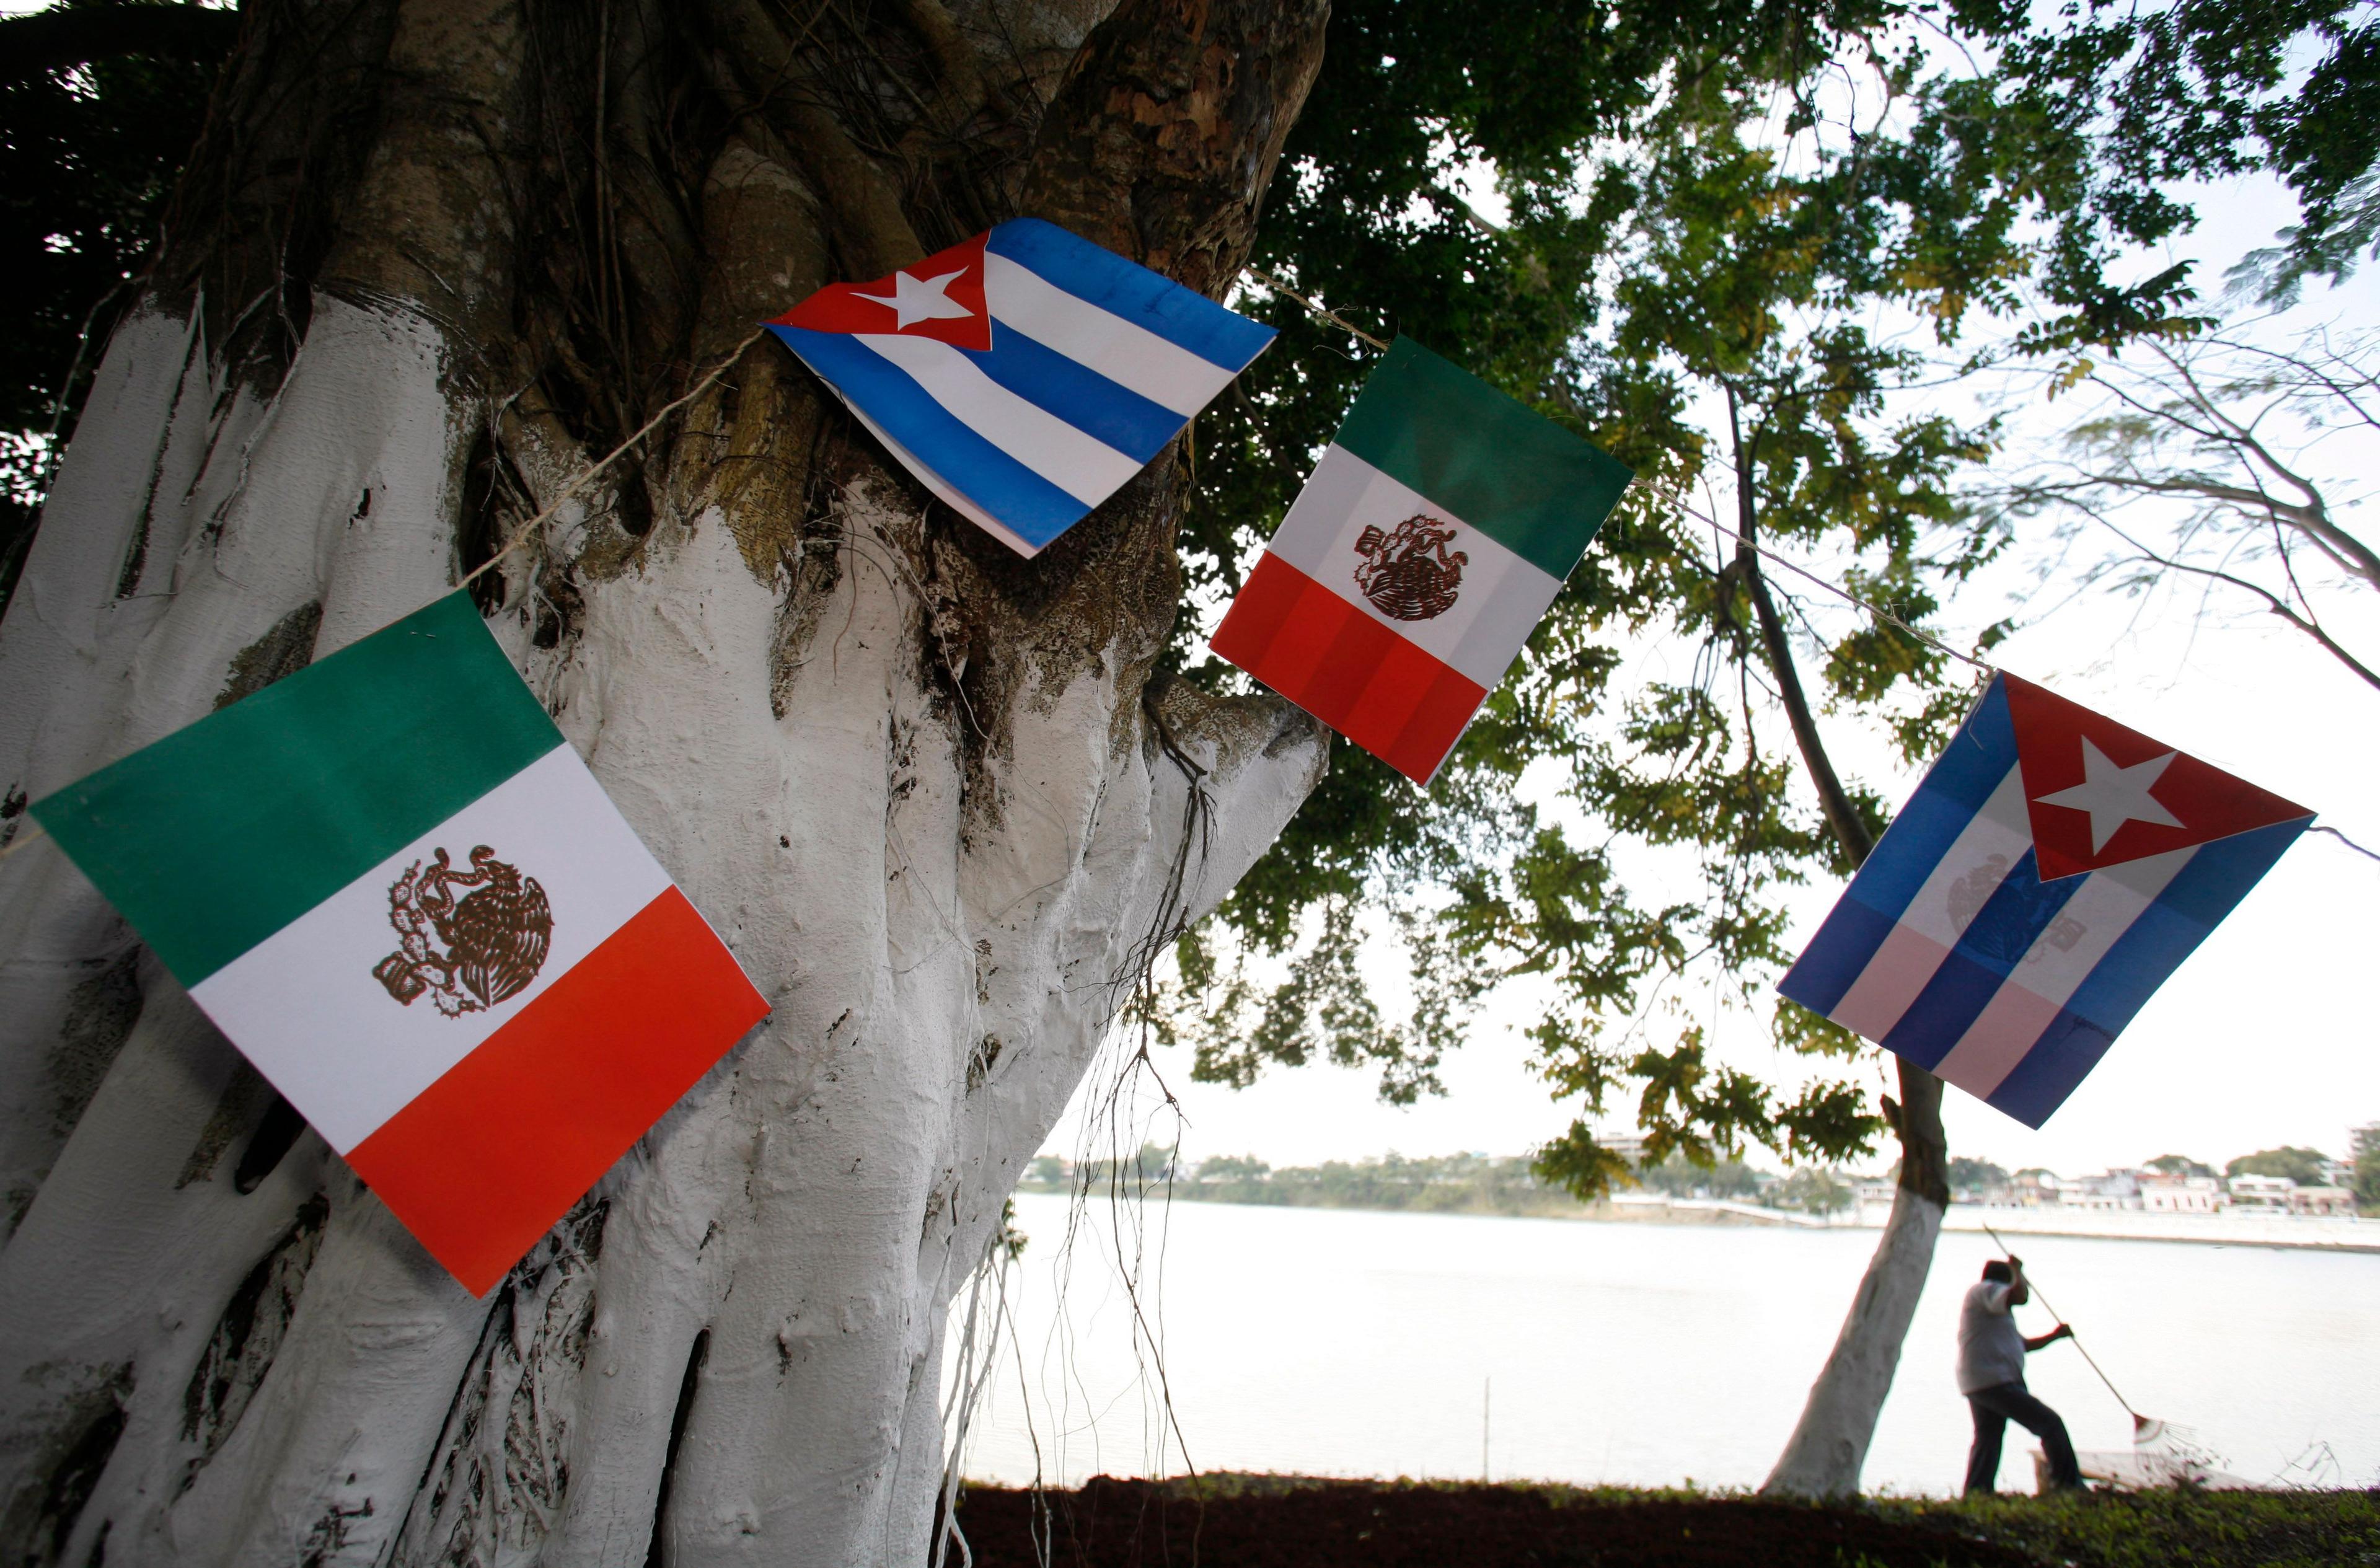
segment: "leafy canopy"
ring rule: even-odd
[[[1534,975],[1555,999],[1530,1033],[1541,1072],[1582,1113],[1538,1167],[1586,1194],[1631,1173],[1589,1130],[1617,1095],[1632,1095],[1649,1160],[1711,1160],[1755,1144],[1824,1161],[1865,1149],[1880,1124],[1840,1067],[1796,1088],[1707,1059],[1706,1006],[1682,1008],[1683,981],[1703,966],[1746,1003],[1785,963],[1783,895],[1802,880],[1843,874],[1885,820],[1886,803],[1854,784],[1815,803],[1795,775],[1826,757],[1818,717],[1872,724],[1912,761],[1938,748],[1971,694],[1971,672],[1893,622],[1922,628],[2008,536],[1961,507],[1961,482],[1994,452],[1997,432],[1925,407],[1933,357],[1986,324],[2035,354],[2196,331],[2188,268],[2135,269],[2129,258],[2195,221],[2172,181],[2269,167],[2294,184],[2306,207],[2289,267],[2335,267],[2369,138],[2332,123],[2361,68],[2351,6],[2071,7],[2042,23],[2016,5],[1551,5],[1515,9],[1356,0],[1335,8],[1329,52],[1263,222],[1257,264],[1375,333],[1405,332],[1624,459],[1646,480],[1630,494],[1427,796],[1343,744],[1328,780],[1211,923],[1182,943],[1179,984],[1152,1022],[1196,1049],[1196,1076],[1236,1084],[1318,1057],[1375,1066],[1391,1100],[1428,1092],[1488,985]],[[1198,427],[1198,490],[1185,537],[1195,608],[1210,624],[1362,383],[1366,351],[1290,300],[1254,287],[1246,300],[1283,338]],[[1731,495],[1723,528],[1844,570],[1852,590],[1893,614],[1825,631],[1746,550],[1664,498],[1709,481]],[[1414,1006],[1391,1018],[1358,959],[1368,932],[1387,936],[1411,975]],[[1821,1019],[1776,1004],[1775,1037],[1791,1052],[1844,1059],[1863,1048]],[[1184,639],[1183,676],[1223,687],[1241,679]],[[2294,89],[2283,66],[2311,45],[2328,62]],[[1490,181],[1502,213],[1485,215],[1464,196]],[[1629,650],[1658,641],[1668,660],[1626,669]],[[1802,662],[1815,668],[1815,697],[1796,704]]]

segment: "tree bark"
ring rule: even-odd
[[[1260,854],[1322,773],[1327,736],[1288,705],[1150,683],[1179,605],[1173,524],[1184,482],[1171,455],[1029,564],[928,499],[769,341],[476,584],[492,628],[633,824],[733,948],[775,1009],[485,1301],[467,1297],[253,1074],[54,847],[30,844],[0,865],[0,1550],[25,1563],[851,1563],[922,1562],[942,1471],[939,1370],[947,1306],[1000,1232],[1002,1199],[1069,1099],[1144,966]],[[140,306],[115,333],[0,637],[0,833],[25,803],[428,602],[752,330],[831,276],[868,276],[1015,213],[1040,214],[1217,296],[1237,273],[1277,152],[1320,60],[1323,0],[1057,0],[890,9],[647,0],[273,0],[254,4]]]
[[[1893,1209],[1836,1342],[1808,1396],[1803,1412],[1763,1489],[1767,1493],[1808,1497],[1856,1495],[1866,1454],[1929,1269],[1949,1199],[1947,1141],[1940,1117],[1942,1080],[1895,1055],[1900,1097],[1883,1101],[1901,1153]],[[1756,525],[1749,459],[1730,392],[1729,407],[1738,466],[1739,541],[1733,567],[1752,601],[1763,650],[1830,830],[1854,868],[1873,851],[1875,840],[1833,766],[1801,680],[1787,633],[1753,544]]]

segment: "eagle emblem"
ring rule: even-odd
[[[1964,946],[2007,963],[2039,963],[2050,949],[2070,953],[2088,933],[2088,927],[2075,918],[2059,912],[2044,924],[2041,912],[2058,895],[2034,879],[2021,884],[2010,881],[2009,857],[1995,853],[1950,885],[1947,894],[1948,911]],[[1997,896],[2000,904],[1990,921],[1981,918]]]
[[[493,1006],[519,993],[534,980],[550,952],[552,918],[545,892],[535,879],[523,877],[515,866],[497,859],[491,846],[478,845],[469,852],[470,869],[455,869],[445,848],[436,848],[430,862],[416,861],[390,888],[390,920],[400,937],[400,950],[386,956],[371,971],[396,1001],[407,1005],[427,992],[438,1011],[451,1017]]]
[[[1455,603],[1468,554],[1446,550],[1458,530],[1424,514],[1406,518],[1391,531],[1366,526],[1354,545],[1363,561],[1354,573],[1355,585],[1382,614],[1398,621],[1427,621],[1442,614]]]

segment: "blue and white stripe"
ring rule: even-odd
[[[984,281],[992,333],[990,350],[969,350],[918,335],[821,333],[782,325],[772,328],[939,496],[1026,554],[1036,553],[1138,473],[1276,335],[1273,331],[1049,223],[1018,218],[990,231]]]
[[[1997,676],[1782,983],[1783,995],[1892,1050],[2036,1129],[2066,1100],[2154,992],[2277,859],[2311,820],[2298,820],[2045,883],[2039,879],[2005,683]]]

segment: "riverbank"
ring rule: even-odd
[[[1277,1476],[1217,1475],[1158,1483],[1097,1477],[1074,1492],[968,1488],[956,1514],[978,1568],[1164,1568],[1198,1563],[1241,1568],[2305,1568],[2380,1560],[2380,1494],[2369,1492],[2147,1493],[2058,1499],[2006,1497],[1970,1502],[1878,1499],[1846,1506],[1815,1506],[1694,1491],[1323,1480]]]
[[[1823,1216],[1735,1199],[1675,1197],[1648,1191],[1622,1191],[1591,1204],[1521,1180],[1410,1185],[1374,1180],[1338,1190],[1318,1187],[1265,1188],[1255,1184],[1150,1183],[1146,1195],[1149,1203],[1189,1202],[1267,1209],[1310,1209],[1617,1222],[1738,1225],[1792,1230],[1881,1230],[1891,1209],[1888,1203],[1863,1203]],[[2380,1220],[2232,1213],[2192,1214],[1954,1203],[1944,1217],[1945,1231],[2024,1235],[2380,1254]],[[1021,1186],[1040,1196],[1067,1196],[1070,1188]]]
[[[2347,1217],[2326,1218],[2228,1213],[2200,1214],[2153,1213],[2137,1210],[2002,1207],[1954,1203],[1945,1214],[1944,1231],[1998,1234],[2302,1249],[2380,1254],[2380,1222]],[[1627,1220],[1695,1223],[1751,1223],[1810,1229],[1881,1229],[1890,1211],[1888,1204],[1863,1204],[1841,1213],[1822,1217],[1766,1209],[1739,1201],[1669,1197],[1658,1194],[1626,1193],[1597,1205],[1581,1205],[1568,1217],[1594,1221]]]

